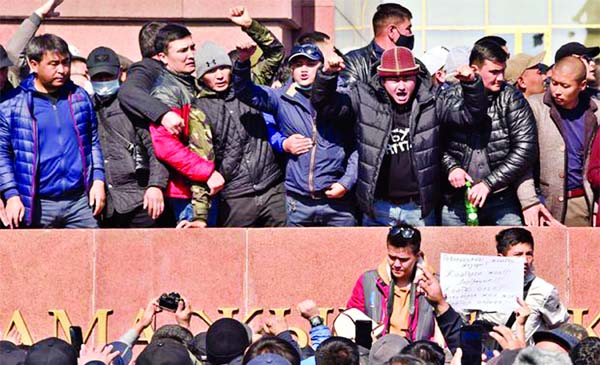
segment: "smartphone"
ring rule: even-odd
[[[483,351],[482,341],[483,327],[476,325],[464,325],[460,331],[460,347],[462,350],[462,365],[480,365],[482,360],[482,349]]]
[[[365,348],[370,349],[372,345],[372,335],[371,337],[372,330],[372,326],[373,322],[368,320],[356,320],[355,325],[355,343]]]
[[[83,343],[83,339],[81,327],[77,326],[70,326],[69,329],[71,344],[75,350],[78,358],[80,353],[81,347]]]
[[[489,360],[494,357],[493,351],[496,350],[501,351],[502,349],[494,338],[490,336],[489,332],[493,332],[493,327],[497,324],[484,320],[476,320],[471,324],[479,326],[482,328],[482,353],[486,355],[487,359]]]

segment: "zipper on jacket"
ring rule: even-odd
[[[310,160],[309,164],[309,168],[308,185],[310,194],[313,199],[316,199],[315,193],[314,174],[315,162],[316,158],[317,142],[317,132],[316,117],[313,115],[311,119],[312,127],[312,138],[313,146],[311,150]]]

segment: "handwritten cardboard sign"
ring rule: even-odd
[[[447,298],[448,303],[458,310],[474,310],[511,312],[518,308],[517,299],[523,297],[524,275],[524,259],[512,257],[449,254],[442,253],[440,263],[440,281],[442,289]]]

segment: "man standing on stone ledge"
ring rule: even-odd
[[[544,93],[530,97],[529,103],[536,118],[539,143],[539,167],[536,178],[537,192],[532,181],[527,184],[527,193],[532,199],[541,194],[553,216],[567,226],[591,226],[594,193],[587,178],[597,180],[595,172],[587,176],[593,137],[596,133],[600,119],[600,103],[586,91],[587,83],[586,79],[587,69],[585,64],[579,57],[569,56],[559,60],[553,68],[549,90]]]
[[[533,182],[532,173],[537,157],[537,136],[533,114],[523,95],[504,81],[507,53],[496,43],[489,41],[475,44],[469,59],[470,66],[459,67],[456,77],[461,82],[440,93],[436,108],[443,130],[445,148],[443,152],[442,162],[448,182],[445,186],[442,214],[442,225],[457,226],[466,225],[465,198],[466,181],[470,181],[473,185],[468,192],[468,200],[479,209],[479,219],[482,225],[523,225],[522,214],[526,216],[526,223],[530,222],[529,216],[534,216],[537,221],[539,214],[549,216],[535,195],[526,200],[517,193],[522,181]]]
[[[336,116],[348,121],[356,120],[355,125],[359,163],[356,190],[357,202],[363,214],[363,225],[370,226],[384,225],[391,226],[401,222],[419,226],[436,224],[435,211],[440,200],[441,153],[440,128],[436,115],[434,98],[429,89],[423,86],[423,79],[411,51],[404,47],[395,47],[384,52],[376,74],[369,83],[358,82],[346,92],[335,92],[339,70],[344,70],[344,62],[337,55],[331,55],[316,80],[311,100],[318,113],[332,118]]]
[[[0,106],[0,153],[0,189],[6,202],[6,210],[11,229],[22,226],[65,228],[94,228],[98,226],[94,217],[102,211],[105,202],[103,157],[98,136],[96,116],[90,98],[82,88],[76,86],[69,80],[70,70],[70,54],[66,42],[55,35],[45,34],[32,39],[25,50],[32,73]]]

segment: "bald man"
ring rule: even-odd
[[[553,217],[568,226],[591,226],[593,191],[585,176],[588,166],[591,146],[600,118],[599,102],[591,97],[585,90],[587,85],[586,78],[587,68],[580,58],[569,55],[557,62],[553,69],[550,86],[544,94],[533,95],[528,100],[537,121],[539,152],[539,174],[536,189],[531,185],[519,187],[527,190],[530,195],[541,194]]]

